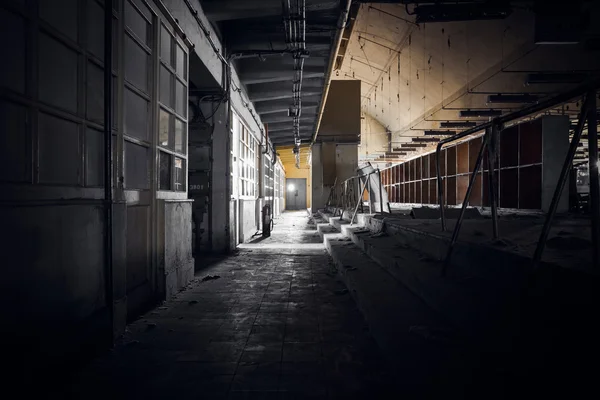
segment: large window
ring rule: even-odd
[[[159,79],[159,123],[158,136],[159,158],[159,191],[186,191],[187,136],[187,114],[188,92],[187,86],[188,74],[188,56],[186,52],[169,28],[161,24],[159,46],[160,56]]]
[[[264,196],[266,200],[273,200],[274,184],[274,167],[271,162],[271,158],[266,154],[263,158],[263,178],[264,192]]]
[[[253,136],[243,124],[240,131],[239,161],[239,183],[238,192],[241,197],[256,197],[256,141]]]
[[[153,41],[152,29],[153,17],[148,8],[141,2],[133,3],[129,0],[125,0],[124,70],[125,74],[123,98],[124,108],[124,149],[125,189],[144,190],[150,189],[150,165],[152,150],[152,141],[151,106],[152,102],[151,93],[152,69],[151,65]]]
[[[279,199],[280,195],[280,189],[281,191],[280,184],[280,180],[281,172],[279,167],[280,166],[276,164],[275,168],[274,181],[274,197]]]

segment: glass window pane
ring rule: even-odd
[[[127,33],[125,36],[125,78],[137,87],[147,93],[148,91],[148,64],[149,56]]]
[[[173,39],[171,35],[165,27],[161,25],[160,55],[161,59],[168,65],[171,66],[172,64],[171,48]]]
[[[175,178],[175,191],[185,191],[185,163],[183,159],[176,157],[174,158]]]
[[[38,71],[39,81],[39,96],[41,100],[48,103],[68,110],[73,112],[77,111],[78,100],[77,95],[78,57],[77,53],[49,36],[44,34],[40,34],[39,53],[39,67]]]
[[[187,55],[181,47],[182,46],[177,45],[176,48],[176,71],[179,76],[185,79],[187,79]]]
[[[139,0],[133,0],[132,3],[136,5],[141,13],[148,21],[152,22],[153,16],[152,12],[150,11],[143,1]],[[119,3],[118,1],[115,3]]]
[[[77,42],[77,26],[79,19],[77,18],[78,12],[78,0],[61,0],[59,7],[56,2],[50,1],[39,1],[39,16],[54,28],[59,31],[73,41]]]
[[[185,154],[186,150],[185,125],[182,121],[176,118],[175,121],[175,151]]]
[[[88,128],[87,127],[85,138],[86,170],[86,186],[93,186],[98,187],[103,186],[104,178],[104,147],[103,132]]]
[[[28,173],[31,163],[30,139],[27,133],[27,128],[30,114],[26,108],[11,102],[5,101],[0,101],[0,181],[27,181],[31,179]]]
[[[128,28],[135,33],[136,36],[145,44],[149,44],[148,39],[148,33],[149,27],[147,22],[141,14],[135,8],[129,1],[125,1],[125,22]]]
[[[24,19],[10,12],[0,9],[0,47],[11,56],[4,57],[2,61],[3,65],[2,72],[0,75],[0,86],[9,88],[22,93],[25,91],[25,53],[26,49],[25,38],[25,23]]]
[[[186,118],[186,102],[187,92],[185,86],[178,80],[174,80],[176,81],[175,85],[176,91],[175,96],[176,94],[176,105],[175,109],[178,114]]]
[[[130,189],[149,189],[149,167],[148,163],[149,159],[149,149],[145,147],[126,141],[125,142],[125,152],[124,156],[125,160],[125,188]]]
[[[104,58],[104,21],[103,23],[104,13],[103,6],[93,0],[87,1],[87,19],[86,23],[87,27],[87,50],[102,61]],[[43,2],[47,4],[51,2]]]
[[[169,132],[171,128],[171,123],[172,115],[167,112],[161,109],[159,116],[159,145],[165,147],[169,147]]]
[[[171,97],[172,75],[165,67],[161,65],[160,72],[160,102],[169,107],[173,108]]]
[[[87,65],[86,96],[86,114],[88,119],[104,123],[104,118],[103,112],[104,108],[104,78],[103,69],[90,62]]]
[[[39,178],[41,183],[53,183],[60,184],[75,185],[79,183],[80,166],[81,162],[79,128],[77,124],[73,122],[46,114],[40,113],[38,118],[39,152]]]
[[[124,95],[124,134],[135,137],[142,140],[148,140],[148,124],[149,114],[148,109],[149,105],[146,100],[127,88],[125,88]]]
[[[163,152],[159,152],[159,190],[171,190],[171,184],[170,186],[171,178],[171,156],[168,154]]]

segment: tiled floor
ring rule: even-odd
[[[390,379],[386,373],[386,365],[351,297],[337,279],[326,252],[311,239],[315,229],[306,213],[292,213],[279,220],[272,237],[263,243],[246,249],[199,272],[190,288],[129,326],[125,342],[108,355],[94,362],[75,377],[69,391],[73,398],[171,398],[175,399],[336,398],[391,398]],[[292,235],[300,244],[291,249],[279,248],[277,244],[289,242]],[[202,281],[208,275],[220,278]]]

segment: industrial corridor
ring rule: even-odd
[[[473,0],[0,0],[0,44],[5,54],[0,71],[0,252],[2,256],[0,340],[6,381],[22,397],[69,399],[231,399],[244,398],[411,399],[598,398],[598,294],[600,290],[600,185],[598,132],[600,111],[600,1]]]
[[[382,399],[391,383],[386,365],[348,291],[336,278],[336,273],[321,242],[315,244],[316,227],[306,211],[286,212],[277,220],[273,234],[266,244],[255,244],[198,271],[192,283],[183,291],[129,325],[121,343],[108,354],[96,360],[72,377],[64,394],[74,398],[145,398],[202,399],[354,398],[372,395]]]

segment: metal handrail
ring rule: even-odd
[[[436,175],[438,191],[438,200],[440,208],[440,214],[442,231],[446,231],[446,223],[443,200],[443,187],[440,164],[440,155],[442,147],[446,144],[450,143],[488,128],[496,127],[500,130],[507,123],[547,109],[568,101],[587,92],[591,89],[597,89],[599,85],[600,79],[596,79],[567,92],[563,93],[551,98],[505,115],[497,117],[487,122],[448,138],[441,140],[436,147]],[[468,198],[463,203],[463,208],[468,202]]]

